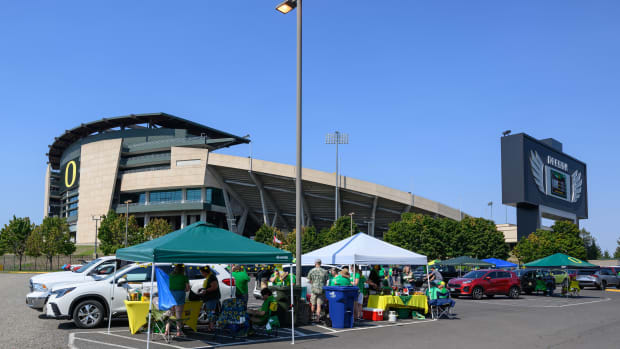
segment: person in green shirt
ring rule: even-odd
[[[190,288],[189,280],[185,273],[184,265],[180,264],[176,264],[172,272],[169,276],[169,288],[176,304],[169,309],[179,319],[181,319],[183,313],[186,295]],[[177,320],[177,336],[183,335],[182,329],[183,325],[181,321]],[[167,322],[165,333],[169,335],[170,327],[170,322]]]
[[[334,278],[334,286],[351,286],[350,276],[348,272],[347,271],[343,269],[338,276]]]
[[[355,266],[355,272],[353,278],[353,286],[357,286],[359,289],[359,294],[354,306],[354,318],[362,320],[362,313],[363,315],[362,309],[366,290],[365,285],[366,279],[360,270],[359,266]]]
[[[262,305],[260,309],[248,309],[248,314],[250,314],[250,319],[251,323],[258,325],[263,325],[267,323],[269,316],[269,308],[272,302],[276,302],[275,298],[272,296],[272,292],[267,288],[263,288],[261,291],[261,295],[264,300]]]
[[[286,278],[287,274],[286,272],[275,269],[269,280],[272,284],[274,286],[284,286],[285,284],[284,279]]]
[[[334,286],[334,281],[335,279],[338,275],[338,270],[334,267],[333,266],[330,270],[329,276],[328,277],[327,286]]]
[[[248,285],[250,278],[247,273],[242,267],[238,265],[234,265],[232,269],[232,276],[235,282],[236,290],[236,297],[244,300],[247,308],[248,296]]]

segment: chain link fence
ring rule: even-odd
[[[59,271],[63,265],[68,264],[75,265],[80,264],[84,264],[85,261],[89,261],[95,259],[91,253],[87,255],[71,255],[67,256],[61,255],[52,257],[51,269],[50,267],[50,263],[48,258],[44,256],[37,257],[23,256],[22,261],[21,271]],[[0,264],[3,266],[1,270],[8,271],[20,271],[20,261],[19,256],[7,254],[0,257]]]

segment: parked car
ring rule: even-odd
[[[111,313],[113,317],[123,316],[126,312],[125,301],[129,293],[137,289],[148,290],[154,295],[158,284],[154,283],[154,290],[150,290],[151,280],[151,267],[146,264],[130,264],[117,271],[114,284],[113,275],[94,281],[87,282],[58,284],[51,289],[51,294],[45,306],[47,318],[64,319],[71,319],[79,328],[93,328],[99,326]],[[211,268],[218,278],[221,296],[223,298],[228,298],[235,293],[234,281],[224,265],[212,265]],[[192,290],[196,292],[202,287],[204,279],[198,269],[202,265],[196,264],[186,264],[186,270]],[[166,273],[170,273],[172,269],[171,264],[157,263],[157,267],[163,269]]]
[[[515,273],[509,271],[493,269],[471,271],[460,278],[454,278],[449,281],[447,285],[451,295],[456,297],[463,296],[471,296],[474,300],[479,300],[485,295],[490,298],[498,294],[506,295],[511,298],[518,298],[520,294],[520,284],[519,279]]]
[[[520,280],[521,289],[523,293],[530,294],[535,291],[537,280],[541,280],[545,283],[546,289],[552,293],[556,286],[556,281],[554,277],[549,270],[533,269],[521,269],[515,272]]]
[[[26,296],[26,303],[30,308],[43,311],[47,300],[50,295],[50,291],[55,285],[63,283],[74,283],[94,281],[105,277],[113,272],[115,263],[118,269],[131,262],[119,260],[114,256],[106,256],[94,260],[73,271],[63,271],[47,273],[34,276],[30,278],[29,283],[30,292]]]
[[[554,279],[556,285],[561,285],[568,284],[569,276],[569,272],[565,269],[551,269],[550,272]]]
[[[598,270],[588,269],[590,270],[579,270],[576,280],[579,282],[580,287],[596,287],[597,289],[604,290],[608,286],[613,285],[620,289],[620,280],[617,275],[612,268],[602,268]]]

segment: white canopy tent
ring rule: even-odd
[[[313,265],[316,259],[321,259],[323,264],[353,265],[368,265],[377,264],[400,265],[427,265],[427,257],[388,243],[363,233],[359,233],[350,237],[319,249],[302,255],[302,265]]]

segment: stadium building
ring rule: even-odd
[[[45,181],[45,199],[44,216],[57,216],[66,217],[77,244],[93,244],[95,237],[95,222],[92,218],[106,214],[111,209],[121,214],[128,212],[136,217],[139,223],[146,225],[152,218],[165,218],[176,230],[197,221],[206,221],[249,237],[264,223],[290,232],[295,227],[295,166],[245,157],[217,154],[218,149],[251,142],[248,138],[234,135],[164,113],[155,113],[106,118],[78,126],[55,138],[47,155],[49,159]],[[389,223],[398,220],[403,212],[414,212],[460,220],[462,213],[458,210],[428,199],[395,189],[345,176],[340,177],[338,202],[335,202],[336,174],[303,168],[303,211],[302,224],[320,229],[331,226],[334,220],[336,208],[344,215],[354,211],[354,220],[363,232],[380,237],[388,228]]]

